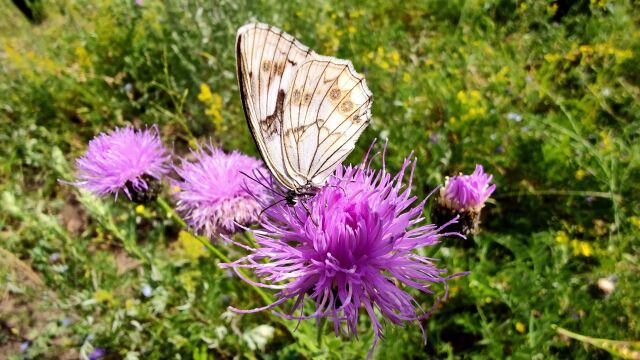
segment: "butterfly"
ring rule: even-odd
[[[285,197],[288,203],[295,204],[295,197],[313,195],[315,189],[319,188],[355,147],[356,141],[371,120],[372,95],[363,76],[355,71],[350,61],[317,54],[290,35],[275,27],[261,23],[250,23],[240,28],[237,33],[236,46],[237,74],[244,112],[252,135],[262,157],[276,180],[287,189]]]

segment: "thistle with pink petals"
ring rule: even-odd
[[[242,314],[268,310],[288,319],[329,319],[336,335],[357,336],[359,315],[363,313],[370,318],[374,335],[370,356],[383,333],[384,319],[393,324],[401,325],[406,322],[417,322],[422,329],[420,321],[429,317],[431,310],[420,308],[419,301],[406,290],[413,288],[427,294],[433,294],[432,283],[446,284],[447,280],[460,274],[444,275],[447,271],[436,266],[435,260],[418,254],[417,249],[434,246],[445,236],[461,236],[460,234],[443,232],[445,227],[425,223],[422,215],[424,203],[411,194],[411,183],[416,161],[409,158],[404,163],[399,173],[393,176],[384,169],[376,170],[365,163],[359,166],[340,166],[313,198],[302,199],[292,206],[280,202],[265,211],[262,223],[263,229],[252,231],[258,245],[255,249],[236,242],[251,253],[235,262],[220,265],[234,269],[250,269],[260,280],[254,281],[237,272],[242,279],[252,285],[278,290],[276,301],[265,307],[249,310],[231,309]],[[311,313],[304,313],[304,300],[309,297],[315,306]],[[285,312],[275,309],[291,298],[293,305]],[[410,173],[408,182],[403,183],[408,168]]]
[[[476,165],[475,171],[469,175],[460,174],[451,178],[447,177],[444,186],[440,188],[439,199],[432,213],[432,219],[437,223],[443,223],[449,221],[452,217],[459,216],[460,220],[459,224],[461,232],[465,234],[472,234],[478,232],[480,213],[486,202],[496,188],[496,184],[490,184],[493,176],[485,173],[482,165]]]
[[[111,194],[117,198],[118,194],[122,192],[131,200],[135,202],[144,203],[155,197],[160,188],[160,180],[169,170],[170,154],[160,140],[157,127],[154,126],[143,130],[135,129],[131,127],[117,128],[109,133],[101,133],[89,142],[86,154],[76,160],[77,180],[72,184],[90,191],[100,196]]]
[[[173,195],[178,200],[176,209],[196,232],[200,233],[212,238],[221,233],[228,234],[236,231],[257,221],[259,213],[262,209],[261,202],[267,202],[270,197],[264,188],[254,186],[255,190],[249,191],[248,186],[253,185],[245,174],[265,173],[266,171],[259,160],[236,151],[227,154],[221,149],[209,145],[194,152],[195,162],[183,160],[181,165],[175,168],[176,173],[180,176],[180,180],[173,181],[178,190]]]

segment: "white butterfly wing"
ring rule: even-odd
[[[282,139],[285,152],[285,163],[288,173],[292,174],[297,182],[304,184],[309,183],[314,186],[321,186],[325,180],[355,147],[355,143],[370,121],[371,115],[370,111],[372,96],[362,76],[356,73],[349,61],[318,55],[303,64],[295,74],[285,101],[282,134]]]
[[[243,106],[250,130],[265,162],[277,180],[289,189],[296,189],[298,185],[287,172],[284,163],[284,156],[281,144],[282,110],[285,95],[288,91],[292,76],[300,65],[314,54],[310,49],[297,41],[291,36],[274,27],[259,23],[246,25],[239,29],[236,42],[237,72]]]
[[[250,129],[264,160],[276,179],[288,189],[297,190],[307,185],[321,186],[325,180],[354,148],[357,139],[370,120],[371,95],[362,76],[355,72],[349,61],[318,55],[289,35],[274,27],[264,24],[248,24],[239,29],[236,43],[237,57],[237,69],[243,106]]]

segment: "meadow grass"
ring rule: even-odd
[[[375,354],[376,358],[604,358],[633,355],[616,342],[603,351],[587,339],[639,340],[640,156],[640,12],[632,1],[582,0],[570,5],[560,2],[486,0],[402,2],[372,1],[159,1],[61,0],[45,5],[45,22],[31,26],[9,0],[0,0],[3,14],[0,31],[0,358],[84,358],[95,348],[104,348],[111,358],[141,359],[286,358],[363,358],[374,336],[369,329],[355,341],[335,337],[328,329],[319,342],[315,324],[284,321],[266,313],[240,316],[227,310],[228,305],[244,308],[260,307],[271,294],[261,294],[217,266],[221,258],[240,258],[242,249],[215,243],[217,254],[205,250],[170,212],[166,203],[137,206],[121,200],[100,199],[58,181],[73,179],[73,159],[84,153],[88,139],[115,126],[158,124],[163,138],[179,155],[208,140],[224,148],[258,156],[242,112],[235,72],[235,34],[238,27],[254,19],[281,27],[320,53],[352,60],[374,94],[373,120],[348,160],[357,164],[374,138],[388,139],[387,164],[394,172],[412,150],[419,157],[413,188],[422,198],[448,176],[471,171],[478,162],[493,176],[498,189],[483,212],[482,232],[466,241],[448,240],[436,255],[451,272],[470,271],[470,275],[450,281],[449,296],[425,323],[430,341],[424,347],[418,326],[385,327],[385,337]],[[607,278],[616,285],[609,295],[598,288],[598,280]],[[434,298],[418,296],[421,305],[428,309]],[[170,201],[168,185],[162,197]],[[370,326],[363,316],[361,329]]]

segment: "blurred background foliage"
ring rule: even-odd
[[[318,345],[313,323],[293,332],[294,325],[266,314],[240,316],[225,310],[229,304],[246,309],[263,305],[248,286],[216,266],[217,260],[204,251],[159,207],[98,200],[58,181],[73,178],[73,159],[82,154],[90,137],[117,126],[159,124],[165,142],[180,155],[202,140],[257,155],[242,112],[235,75],[235,33],[242,24],[257,20],[280,27],[320,53],[353,60],[355,68],[364,74],[374,95],[373,120],[349,160],[358,162],[373,138],[388,139],[388,166],[395,170],[412,150],[419,158],[414,190],[422,198],[449,175],[472,171],[476,163],[483,164],[498,185],[493,201],[484,209],[483,232],[467,242],[448,241],[437,255],[451,272],[470,270],[471,275],[451,281],[450,296],[427,323],[429,342],[424,347],[418,327],[386,328],[386,338],[376,351],[376,358],[610,358],[611,354],[557,332],[553,324],[595,338],[626,340],[640,339],[639,305],[640,163],[640,10],[634,1],[508,1],[504,0],[408,1],[185,1],[57,0],[41,7],[41,24],[31,24],[9,0],[0,0],[0,205],[0,358],[84,358],[97,348],[105,349],[109,358],[265,358],[362,358],[370,348],[371,332],[365,330],[358,341],[339,339],[328,333]],[[238,249],[217,246],[231,258],[239,257]],[[431,307],[433,298],[419,296],[422,306]]]

